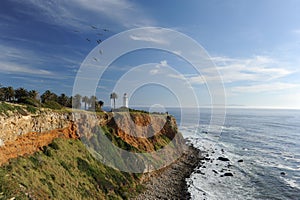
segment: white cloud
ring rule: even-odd
[[[230,90],[233,92],[244,93],[251,93],[268,92],[275,92],[289,89],[299,87],[300,85],[288,83],[276,82],[274,83],[268,83],[251,85],[247,86],[242,86],[234,87]]]
[[[284,64],[272,58],[264,56],[256,56],[251,58],[239,59],[227,57],[212,57],[212,60],[217,64],[217,68],[221,75],[224,83],[230,83],[240,81],[268,81],[283,77],[291,74],[296,71],[289,70],[285,68]],[[209,79],[215,79],[209,73],[209,69],[203,71],[204,75]]]
[[[148,25],[152,24],[152,21],[144,16],[146,16],[141,12],[141,8],[129,1],[125,0],[75,0],[78,4],[80,8],[83,8],[89,11],[93,11],[96,13],[102,14],[116,22],[120,22],[123,26],[127,27],[140,26],[140,24]],[[134,25],[131,23],[135,23]]]
[[[185,76],[191,85],[202,85],[208,82],[214,83],[223,80],[224,86],[226,89],[228,96],[233,95],[249,93],[270,92],[282,92],[285,90],[296,88],[300,86],[296,84],[292,83],[287,83],[286,76],[297,72],[298,71],[286,69],[284,64],[280,62],[273,58],[264,56],[257,56],[249,58],[240,59],[228,57],[212,57],[212,59],[216,64],[218,70],[220,74],[216,73],[215,69],[210,68],[206,68],[201,70],[201,74],[194,74],[178,76],[174,77],[179,79]]]
[[[150,70],[150,74],[153,75],[155,75],[159,73],[160,71],[160,70],[156,68],[157,69],[154,69]]]
[[[50,71],[42,69],[38,69],[31,66],[37,63],[40,64],[46,61],[42,59],[42,58],[38,56],[33,52],[28,50],[20,49],[2,45],[0,45],[0,71],[3,73],[14,73],[23,74],[42,75],[49,76],[54,75],[54,73]]]
[[[133,40],[138,41],[151,42],[159,44],[165,44],[169,43],[163,38],[159,38],[154,36],[142,36],[134,35],[130,35],[130,38]]]
[[[127,0],[73,0],[72,2],[65,0],[50,0],[46,1],[34,0],[23,1],[23,3],[29,4],[40,10],[44,17],[45,18],[40,20],[44,20],[46,19],[49,23],[53,23],[57,25],[68,26],[84,31],[88,26],[93,25],[106,25],[109,20],[114,23],[122,26],[128,28],[144,25],[150,26],[154,24],[154,22],[144,14],[137,4],[135,4]],[[34,13],[26,13],[29,14],[34,15]],[[108,28],[106,27],[98,27],[101,28]]]
[[[153,75],[164,73],[164,70],[161,68],[166,67],[168,67],[168,64],[166,60],[162,60],[164,61],[160,61],[160,63],[156,65],[155,66],[155,67],[148,72],[152,75]]]
[[[206,82],[203,76],[199,75],[191,77],[190,76],[189,80],[191,84],[205,84]]]
[[[168,74],[168,78],[169,77],[182,80],[187,80],[187,79],[184,75],[180,74]]]
[[[167,67],[168,65],[167,61],[165,60],[159,62],[161,63],[157,66],[162,67]]]
[[[6,73],[19,73],[24,74],[22,73],[37,75],[53,75],[53,73],[47,70],[37,69],[31,68],[25,65],[19,65],[15,63],[4,62],[0,62],[0,71]]]

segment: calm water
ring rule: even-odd
[[[179,109],[169,109],[168,111],[176,117],[179,125],[184,119],[185,123],[179,127],[185,138],[189,138],[192,143],[201,150],[206,151],[211,160],[205,162],[205,164],[187,180],[191,194],[193,199],[281,199],[300,199],[300,110],[295,110],[230,109],[227,112],[221,134],[214,131],[220,128],[212,124],[209,126],[211,117],[210,110],[206,109],[200,109],[200,122],[198,127],[195,119],[198,114],[192,109],[186,110],[185,114],[183,119]],[[220,156],[230,158],[230,162],[224,162],[216,159]],[[229,172],[233,173],[233,177],[221,177],[225,172]],[[238,162],[238,160],[243,160],[243,162]]]

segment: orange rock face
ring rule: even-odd
[[[141,113],[137,113],[133,114],[125,113],[119,114],[118,112],[111,121],[108,122],[108,126],[114,128],[115,134],[121,138],[124,141],[142,151],[151,152],[155,150],[155,145],[163,143],[161,135],[163,135],[167,137],[171,140],[176,143],[181,143],[182,137],[174,137],[178,133],[177,126],[175,118],[164,115],[156,115]]]
[[[57,129],[45,132],[38,133],[36,132],[31,132],[18,137],[16,140],[12,141],[7,141],[4,146],[0,147],[0,165],[6,163],[9,159],[14,158],[21,156],[28,155],[32,154],[39,150],[44,146],[46,146],[52,142],[55,138],[77,139],[78,137],[76,125],[72,123],[70,123],[68,127],[60,129]]]

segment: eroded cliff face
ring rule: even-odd
[[[0,146],[3,146],[6,142],[15,140],[19,137],[25,135],[29,133],[45,133],[51,131],[69,128],[71,124],[78,126],[75,124],[80,124],[80,130],[78,130],[78,134],[83,133],[89,128],[93,126],[101,126],[106,125],[109,119],[109,114],[103,115],[95,115],[87,112],[79,111],[78,112],[62,111],[57,112],[47,109],[42,109],[33,114],[28,112],[24,113],[14,112],[10,112],[9,115],[0,114],[0,138],[1,142]]]
[[[113,118],[108,121],[107,125],[114,128],[116,135],[126,142],[140,150],[150,152],[157,150],[158,146],[162,146],[165,141],[162,141],[164,135],[166,137],[171,141],[172,139],[176,143],[182,142],[182,137],[176,138],[175,136],[178,132],[175,118],[167,115],[157,114],[135,113],[115,113]]]
[[[8,115],[0,115],[0,138],[4,144],[8,141],[12,141],[16,140],[20,136],[25,135],[32,132],[39,133],[45,132],[57,129],[60,129],[68,127],[71,121],[71,117],[72,117],[70,113],[59,113],[47,110],[40,110],[35,114],[25,113],[21,114],[18,112],[11,113]]]
[[[53,139],[61,137],[66,138],[90,140],[98,134],[99,127],[109,127],[114,137],[118,138],[142,152],[152,152],[162,148],[172,141],[172,146],[181,145],[183,142],[183,138],[177,131],[176,120],[172,117],[165,115],[153,114],[153,115],[137,112],[131,113],[127,112],[95,114],[88,112],[81,111],[75,112],[56,112],[49,110],[39,110],[35,114],[25,113],[27,114],[13,113],[0,116],[0,165],[6,162],[11,158],[31,154],[37,151],[51,143]],[[171,150],[166,150],[170,155],[175,153]]]

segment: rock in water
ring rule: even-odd
[[[226,174],[225,172],[223,176],[232,176],[234,175],[230,172],[227,172]]]
[[[231,161],[227,158],[223,157],[218,157],[218,160],[223,161]]]
[[[242,158],[241,160],[236,161],[238,162],[243,162]]]
[[[284,172],[279,173],[283,176],[285,176],[287,174]]]

